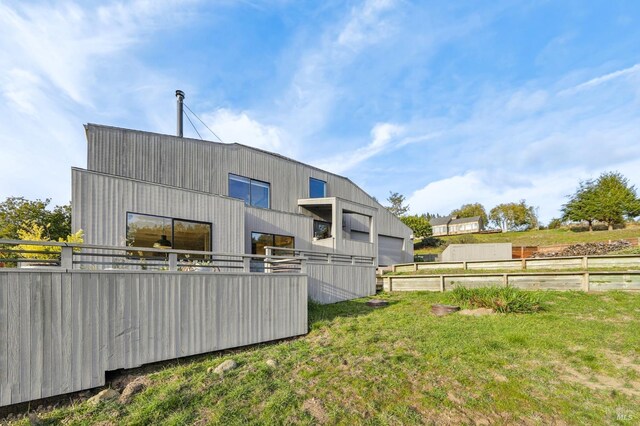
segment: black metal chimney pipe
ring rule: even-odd
[[[177,106],[177,137],[183,137],[183,100],[185,96],[184,92],[180,90],[176,90]]]

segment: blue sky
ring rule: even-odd
[[[0,4],[0,145],[2,172],[0,198],[16,194],[32,198],[52,198],[57,205],[70,200],[70,166],[86,166],[86,145],[82,124],[89,122],[166,133],[175,133],[175,89],[183,89],[189,106],[226,142],[237,142],[275,151],[349,177],[381,201],[392,191],[406,195],[413,213],[446,213],[466,202],[481,202],[489,209],[499,203],[524,199],[538,208],[543,222],[559,215],[559,208],[581,179],[596,177],[603,171],[618,170],[640,187],[640,2],[634,1],[363,1],[122,1],[47,1],[5,1]],[[216,140],[204,127],[198,128],[205,139]],[[198,137],[186,121],[185,136]]]

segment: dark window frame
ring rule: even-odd
[[[154,214],[140,213],[132,211],[126,211],[125,216],[125,241],[129,240],[128,239],[129,231],[129,222],[128,220],[129,214],[136,215],[152,217],[163,219],[167,219],[171,221],[171,239],[170,241],[172,246],[171,249],[174,249],[173,245],[175,241],[175,229],[174,222],[177,221],[188,222],[206,225],[209,225],[210,229],[209,242],[209,246],[213,249],[213,223],[211,222],[201,221],[189,219],[173,217],[158,215]]]
[[[258,208],[267,209],[271,209],[271,204],[272,206],[271,200],[272,196],[271,189],[271,183],[269,182],[256,179],[229,172],[228,174],[228,178],[227,193],[230,198],[232,198],[245,201],[241,198],[237,198],[230,195],[230,181],[231,176],[233,176],[249,180],[249,202],[248,206]],[[251,182],[255,182],[267,185],[269,194],[268,199],[268,206],[266,207],[257,206],[252,204],[253,201],[251,195]]]
[[[327,195],[327,182],[321,179],[316,178],[312,177],[309,177],[309,198],[325,198]],[[322,197],[313,197],[311,193],[311,182],[313,181],[322,182],[324,185],[324,193]]]

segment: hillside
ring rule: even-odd
[[[544,246],[562,244],[571,244],[615,240],[640,237],[640,225],[636,224],[631,224],[623,229],[615,229],[611,231],[605,230],[589,232],[580,230],[574,230],[566,228],[524,231],[520,232],[512,232],[489,234],[471,234],[473,235],[438,237],[444,241],[451,243],[499,243],[510,242],[515,246]],[[416,250],[415,254],[439,253],[444,250],[445,245],[438,247],[429,247]]]

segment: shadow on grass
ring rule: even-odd
[[[360,299],[341,302],[325,305],[310,301],[308,303],[308,320],[310,329],[314,328],[314,325],[318,325],[323,322],[328,322],[340,317],[355,317],[369,314],[375,311],[385,309],[397,303],[396,301],[385,299],[388,302],[389,306],[375,307],[367,306],[365,303],[371,299]]]

